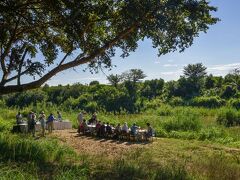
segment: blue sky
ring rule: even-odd
[[[97,74],[92,74],[89,72],[83,72],[84,66],[73,69],[67,70],[59,74],[52,78],[47,83],[51,85],[80,83],[84,84],[96,80],[102,83],[107,83],[106,75],[111,74],[119,74],[125,71],[134,68],[141,69],[146,73],[148,79],[162,78],[167,81],[170,80],[177,80],[182,73],[182,70],[185,65],[201,62],[208,68],[207,71],[215,75],[225,75],[233,69],[240,66],[240,19],[239,21],[240,13],[240,0],[212,0],[211,4],[219,8],[218,10],[214,15],[222,20],[215,25],[210,27],[206,35],[202,33],[198,38],[196,38],[193,45],[182,53],[172,53],[159,57],[157,55],[157,50],[152,48],[151,42],[147,40],[140,42],[137,50],[128,57],[124,59],[117,57],[113,57],[113,64],[117,66],[110,71],[106,70]]]

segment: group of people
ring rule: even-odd
[[[44,111],[40,112],[37,120],[37,114],[34,112],[32,111],[31,110],[27,116],[27,123],[28,127],[27,131],[30,133],[32,133],[32,136],[35,137],[35,133],[36,131],[35,126],[37,121],[39,121],[41,126],[41,135],[44,136],[45,136],[46,125],[48,128],[49,133],[52,133],[53,129],[53,123],[55,120],[62,121],[62,116],[60,112],[58,110],[57,113],[57,118],[54,117],[53,113],[49,113],[51,114],[46,118]],[[16,124],[19,125],[24,123],[23,117],[21,113],[19,111],[18,114],[16,116]]]
[[[97,119],[97,115],[95,111],[95,114],[94,112],[91,118],[87,122],[86,119],[84,117],[85,113],[81,112],[78,116],[78,121],[79,125],[78,129],[78,133],[84,133],[82,134],[88,133],[88,132],[92,134],[97,133],[95,134],[99,137],[112,137],[115,139],[119,139],[122,135],[129,136],[137,137],[140,129],[141,128],[135,124],[137,123],[133,123],[133,125],[129,128],[126,121],[121,127],[121,124],[119,122],[116,126],[113,124],[102,122]],[[152,125],[151,127],[150,123],[146,123],[147,127],[147,129],[143,132],[145,138],[147,139],[153,136],[154,132],[153,131]]]

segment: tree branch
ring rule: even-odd
[[[28,51],[28,48],[26,48],[23,55],[19,64],[19,68],[17,78],[17,85],[20,85],[20,81],[22,68],[24,60]]]
[[[6,65],[4,61],[5,61],[6,56],[7,56],[14,41],[16,34],[16,30],[17,32],[18,25],[20,21],[20,17],[17,21],[11,37],[8,43],[7,44],[3,54],[1,54],[1,60],[0,58],[1,64],[1,65],[3,72],[2,80],[0,84],[3,85],[4,85],[7,78],[9,72],[8,71],[6,67]]]
[[[141,21],[139,21],[135,23],[130,27],[124,30],[117,36],[111,40],[106,43],[105,44],[105,45],[100,48],[96,50],[91,54],[89,56],[78,59],[82,56],[78,56],[77,58],[72,61],[65,64],[60,65],[56,67],[50,71],[38,80],[33,82],[21,85],[14,85],[4,86],[0,86],[0,95],[10,93],[16,92],[20,92],[26,90],[34,89],[39,87],[48,80],[52,77],[58,73],[67,69],[72,68],[79,65],[84,64],[89,62],[95,58],[101,55],[108,49],[112,47],[120,40],[126,37],[131,33],[138,27],[138,23]],[[12,79],[15,77],[11,78]]]

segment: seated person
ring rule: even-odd
[[[18,112],[18,114],[16,116],[16,123],[17,125],[22,123],[22,116],[20,112]]]
[[[128,126],[126,122],[125,122],[123,126],[122,127],[122,132],[127,133],[129,132]]]
[[[103,122],[100,128],[100,136],[105,136],[106,132],[106,130],[105,123]]]
[[[100,135],[101,121],[98,121],[96,125],[96,129],[97,135],[98,137]]]
[[[153,136],[153,129],[150,124],[151,123],[147,123],[147,127],[146,138],[149,138]]]
[[[121,133],[121,126],[119,122],[118,124],[115,128],[114,130],[114,134],[115,134],[113,138],[115,139],[119,138],[119,136]]]
[[[112,134],[112,128],[109,124],[107,121],[107,123],[106,130],[107,134]]]
[[[121,132],[121,126],[119,122],[118,124],[115,128],[114,132],[117,134],[120,134]]]
[[[136,123],[134,123],[131,128],[131,135],[136,136],[137,135],[138,125],[137,127]]]
[[[80,126],[79,129],[79,131],[83,133],[84,134],[87,130],[88,129],[87,125],[86,120],[83,120],[83,121]]]

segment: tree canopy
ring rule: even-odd
[[[39,87],[56,74],[67,69],[75,67],[83,64],[87,64],[91,71],[98,71],[100,67],[108,68],[112,68],[111,58],[115,55],[116,49],[122,50],[121,57],[126,57],[137,48],[139,40],[146,38],[151,40],[154,48],[158,48],[160,55],[179,50],[180,52],[192,45],[194,37],[198,36],[200,32],[206,32],[209,26],[216,23],[218,19],[212,16],[212,11],[216,11],[215,7],[210,6],[206,0],[149,0],[145,1],[139,0],[90,0],[86,1],[72,0],[2,0],[0,3],[0,62],[1,66],[0,73],[1,77],[0,88],[0,94],[22,91]],[[20,80],[27,76],[34,77],[33,81],[22,83]]]

